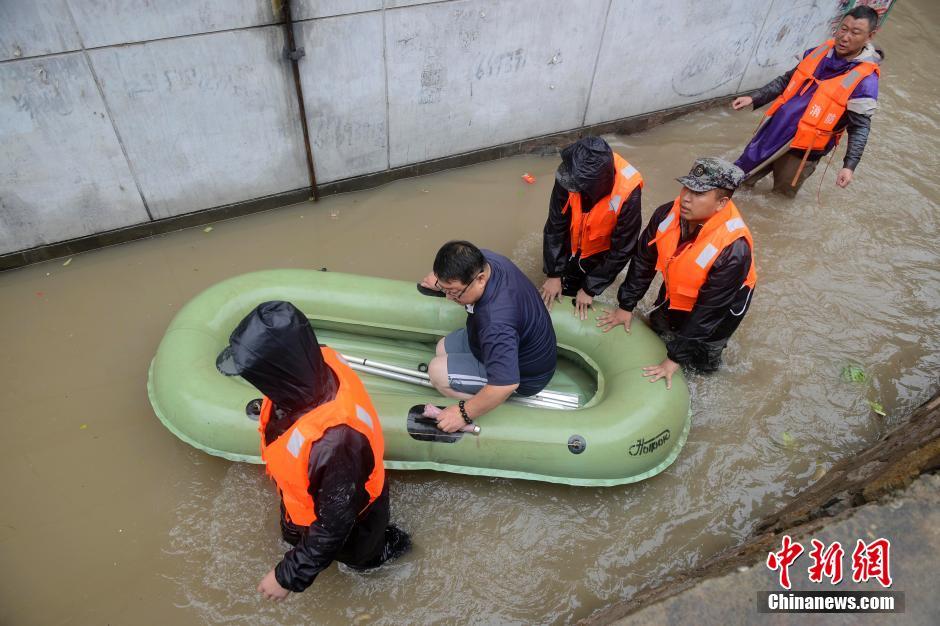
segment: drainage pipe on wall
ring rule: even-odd
[[[305,56],[304,48],[297,48],[295,44],[292,15],[291,11],[290,0],[282,0],[282,7],[286,32],[287,50],[287,55],[291,62],[302,127],[310,185],[314,200],[318,202],[319,196],[310,141],[303,93],[300,75],[299,60]]]

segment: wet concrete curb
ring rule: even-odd
[[[780,589],[776,574],[763,565],[769,552],[780,550],[783,534],[803,541],[808,553],[812,537],[828,544],[838,539],[846,551],[845,570],[851,580],[851,553],[858,538],[869,542],[879,535],[892,540],[892,567],[896,570],[894,590],[907,592],[907,609],[902,621],[906,623],[933,623],[940,612],[940,595],[936,594],[936,582],[940,569],[936,557],[940,552],[940,475],[930,475],[940,469],[940,393],[916,409],[907,421],[862,452],[835,465],[823,478],[796,496],[784,509],[762,521],[748,540],[736,547],[719,553],[694,570],[688,571],[661,585],[643,590],[626,602],[613,605],[584,620],[582,624],[635,623],[780,623],[798,616],[757,614],[757,592]],[[808,583],[806,569],[811,562],[807,554],[791,567],[795,589],[828,591],[881,590],[879,583],[856,584],[844,581],[837,587]],[[860,614],[839,614],[847,620],[833,620],[833,614],[813,614],[827,623],[858,623]],[[799,614],[801,623],[815,623],[809,614]],[[867,616],[885,622],[886,616]]]

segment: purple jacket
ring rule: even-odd
[[[764,122],[735,163],[748,173],[779,150],[794,137],[798,123],[817,88],[815,83],[804,93],[793,97],[777,110],[773,116]],[[863,141],[850,160],[847,155],[845,166],[853,169],[861,155],[871,118],[877,108],[878,84],[878,74],[871,74],[862,80],[856,87],[847,103],[847,110],[837,125],[836,129],[847,128],[850,141],[860,128],[864,129]],[[848,72],[851,67],[865,61],[880,63],[883,56],[869,43],[856,58],[848,61],[836,57],[832,49],[821,61],[814,74],[820,80],[825,80]],[[793,69],[752,94],[755,110],[774,100],[786,87],[794,71]],[[834,137],[825,150],[814,152],[812,158],[817,159],[831,151],[835,144]],[[804,51],[804,58],[815,48]]]

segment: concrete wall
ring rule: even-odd
[[[296,38],[307,54],[301,61],[302,83],[318,181],[329,182],[719,97],[756,87],[794,64],[796,54],[824,37],[840,0],[710,0],[448,0],[295,0]],[[308,183],[299,112],[275,0],[0,0],[0,255],[307,187]]]

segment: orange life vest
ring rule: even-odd
[[[308,492],[309,483],[308,468],[311,446],[322,437],[326,430],[336,425],[345,425],[364,435],[369,442],[374,456],[374,468],[365,485],[371,504],[381,494],[384,484],[384,440],[376,412],[362,382],[331,348],[321,347],[324,360],[338,377],[339,385],[335,399],[319,406],[305,414],[273,442],[265,444],[264,433],[272,412],[273,403],[266,396],[263,400],[260,417],[261,453],[267,472],[277,483],[289,521],[299,526],[308,526],[316,520],[314,500]]]
[[[596,254],[609,250],[611,237],[623,204],[634,190],[643,186],[643,180],[638,170],[619,155],[614,153],[615,180],[611,192],[603,198],[586,214],[582,210],[580,193],[569,192],[568,200],[561,212],[565,214],[570,206],[572,212],[569,233],[572,257],[581,250],[581,258],[587,258]]]
[[[766,116],[770,117],[784,104],[797,94],[804,94],[814,82],[818,86],[800,119],[794,137],[790,144],[791,148],[811,150],[822,150],[826,148],[831,137],[835,136],[837,143],[842,133],[832,132],[846,110],[847,102],[857,85],[865,78],[873,73],[880,75],[879,64],[865,61],[854,65],[844,74],[821,81],[815,77],[815,72],[821,62],[835,45],[834,39],[830,39],[816,48],[799,63],[786,88],[767,110]]]
[[[663,273],[669,309],[691,311],[709,271],[722,250],[741,237],[745,238],[751,249],[751,265],[743,285],[753,288],[756,284],[757,277],[755,268],[752,236],[734,203],[729,200],[725,207],[704,223],[696,238],[676,256],[680,238],[680,200],[677,196],[670,211],[657,228],[657,235],[648,245],[656,244],[658,255],[656,269]]]

